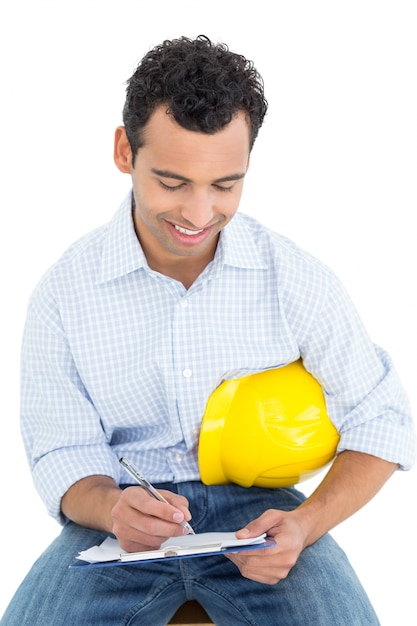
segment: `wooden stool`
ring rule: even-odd
[[[178,626],[197,626],[209,624],[213,624],[213,623],[201,605],[193,599],[192,601],[188,601],[180,607],[170,621],[169,624],[175,624]]]

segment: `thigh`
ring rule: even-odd
[[[290,572],[287,578],[274,585],[266,585],[243,578],[233,563],[223,557],[208,557],[188,560],[181,563],[181,573],[184,585],[188,590],[189,596],[199,601],[218,626],[238,625],[267,626],[377,626],[379,621],[361,584],[343,552],[330,535],[326,535],[303,552],[294,568]]]
[[[299,560],[286,579],[273,586],[266,585],[243,578],[233,563],[223,557],[208,557],[186,560],[181,563],[181,575],[189,596],[198,599],[218,626],[228,626],[232,624],[248,624],[260,626],[304,626],[311,624],[320,626],[377,626],[379,622],[364,590],[345,554],[328,533],[301,554]],[[306,497],[295,488],[281,489],[243,488],[235,486],[204,487],[198,484],[184,485],[185,495],[189,498],[193,515],[192,522],[198,532],[213,530],[237,530],[269,508],[291,510],[297,507]]]
[[[266,509],[273,508],[289,511],[299,506],[305,499],[305,495],[293,487],[277,489],[260,488],[256,487],[246,488],[235,485],[220,485],[206,486],[198,482],[189,482],[176,485],[176,491],[186,497],[190,504],[190,511],[192,515],[191,523],[196,532],[223,531],[235,531],[262,514]]]
[[[69,568],[78,552],[100,543],[108,535],[69,523],[35,563],[15,594],[2,619],[2,626],[33,626],[81,624],[99,626],[113,626],[146,623],[147,615],[153,626],[164,626],[175,611],[186,599],[179,579],[177,562],[134,566],[123,566],[92,568]]]

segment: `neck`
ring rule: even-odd
[[[213,259],[214,253],[210,251],[207,255],[196,257],[176,257],[174,261],[172,258],[165,262],[160,259],[153,259],[151,254],[145,253],[149,267],[155,271],[167,276],[182,283],[186,289],[189,289],[194,282],[207,266]]]

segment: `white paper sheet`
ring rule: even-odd
[[[142,555],[137,560],[151,558],[157,552],[161,552],[178,549],[195,549],[195,553],[198,553],[200,548],[203,550],[210,546],[219,549],[259,544],[264,543],[266,534],[254,538],[246,539],[237,539],[234,532],[208,532],[210,533],[190,534],[178,537],[174,537],[167,540],[161,545],[159,550],[139,553],[125,553],[116,538],[108,537],[99,545],[80,552],[76,558],[91,563],[97,563],[120,560],[122,554],[128,554],[131,559],[133,554]]]

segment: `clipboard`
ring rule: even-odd
[[[142,562],[155,562],[167,559],[177,559],[216,555],[223,555],[227,553],[267,548],[276,545],[274,539],[262,535],[258,537],[242,540],[236,539],[234,532],[226,533],[215,533],[203,533],[171,538],[165,541],[158,550],[128,553],[123,551],[116,538],[108,537],[98,546],[94,546],[87,550],[80,552],[75,562],[68,567],[79,569],[140,564]]]

